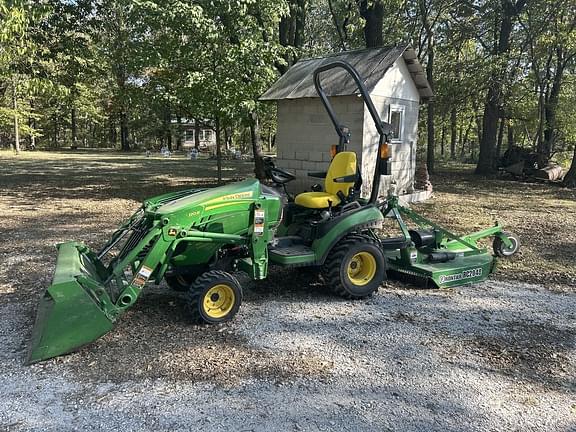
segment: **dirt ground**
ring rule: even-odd
[[[17,157],[0,152],[0,207],[3,217],[0,248],[0,370],[0,430],[409,430],[576,430],[576,239],[576,192],[549,185],[480,179],[469,174],[469,167],[447,167],[432,178],[436,197],[416,208],[456,232],[465,233],[491,225],[496,220],[522,239],[521,254],[500,264],[498,273],[487,283],[453,290],[418,290],[388,281],[373,298],[350,303],[330,296],[320,283],[296,272],[274,268],[267,286],[256,287],[244,278],[245,300],[235,321],[215,327],[191,326],[184,317],[182,296],[165,288],[151,286],[111,333],[73,354],[28,367],[22,365],[39,295],[50,282],[56,258],[54,244],[74,238],[97,248],[145,197],[183,188],[214,185],[215,162],[167,159],[102,152],[50,153],[34,152]],[[251,163],[226,160],[224,174],[227,181],[251,175]]]

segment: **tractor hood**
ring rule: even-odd
[[[211,189],[192,191],[186,196],[181,196],[167,202],[164,202],[154,210],[157,215],[165,215],[172,214],[184,209],[189,209],[201,205],[212,205],[225,204],[225,202],[247,200],[252,201],[259,198],[260,194],[260,185],[257,179],[250,179],[235,183],[232,183],[219,187]],[[148,202],[161,202],[164,200],[157,200],[153,199]]]

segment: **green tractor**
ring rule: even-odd
[[[493,268],[493,256],[477,246],[475,241],[484,235],[460,238],[432,226],[433,240],[417,245],[404,225],[404,239],[381,239],[379,233],[385,216],[395,215],[401,224],[400,212],[404,209],[391,197],[383,202],[378,201],[381,175],[390,175],[387,137],[391,126],[382,122],[357,72],[347,63],[338,61],[319,67],[314,73],[315,86],[339,136],[327,173],[312,173],[324,179],[324,188],[299,194],[293,198],[279,191],[294,177],[291,173],[271,166],[268,173],[277,187],[268,186],[251,179],[211,189],[191,189],[150,198],[113,234],[111,239],[97,253],[78,241],[58,244],[58,257],[53,281],[40,299],[27,362],[32,363],[71,352],[109,332],[121,315],[135,303],[148,281],[159,283],[164,279],[174,290],[185,291],[186,309],[192,320],[212,324],[228,321],[238,312],[242,299],[242,287],[232,273],[241,270],[257,281],[267,278],[269,264],[296,267],[313,267],[321,271],[324,281],[338,295],[352,299],[363,298],[372,294],[387,277],[387,270],[421,276],[436,281],[430,274],[418,273],[418,267],[451,266],[451,272],[442,267],[442,278],[476,268],[482,261],[482,271],[472,279],[458,279],[462,283],[485,279]],[[345,150],[350,137],[347,128],[339,124],[320,82],[320,73],[337,67],[345,69],[354,79],[380,134],[378,153],[370,198],[360,198],[361,178],[355,153]],[[497,227],[487,235],[496,235],[506,251],[513,247],[511,240]],[[450,258],[442,262],[429,263],[429,254],[436,254],[445,249]]]

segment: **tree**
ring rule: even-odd
[[[102,66],[110,80],[112,93],[110,99],[109,110],[110,122],[117,118],[119,122],[121,150],[129,151],[131,147],[129,126],[130,118],[130,111],[133,94],[138,91],[137,80],[141,75],[143,64],[142,48],[146,45],[146,38],[145,29],[142,25],[142,9],[137,6],[139,4],[126,0],[102,0],[101,2],[97,2],[90,25],[91,35],[97,43],[99,57],[104,62]]]
[[[576,146],[574,146],[574,152],[570,168],[569,170],[564,177],[563,182],[564,186],[575,188],[576,186]]]
[[[379,47],[383,45],[383,29],[384,13],[385,11],[383,2],[380,0],[361,0],[357,2],[359,11],[360,14],[365,21],[364,32],[365,43],[367,48],[375,47]]]
[[[564,0],[553,4],[543,1],[532,2],[526,10],[525,18],[520,20],[525,35],[534,83],[538,96],[538,127],[535,136],[535,145],[543,163],[548,162],[554,151],[558,135],[557,124],[557,114],[565,71],[576,55],[576,6],[573,2]]]
[[[9,94],[8,104],[0,107],[0,121],[10,119],[13,128],[14,140],[14,151],[19,154],[21,147],[21,133],[24,125],[25,132],[31,133],[20,120],[29,116],[29,105],[19,103],[22,99],[26,100],[31,93],[40,89],[44,82],[36,78],[36,66],[34,60],[37,47],[31,37],[30,28],[33,22],[40,19],[44,11],[42,7],[33,10],[26,1],[16,1],[9,3],[0,3],[0,79],[4,85],[0,85],[0,90]]]
[[[507,64],[506,54],[509,52],[511,36],[515,20],[526,4],[526,0],[517,0],[513,2],[509,0],[502,0],[501,3],[490,4],[496,9],[492,11],[496,24],[498,22],[498,31],[494,33],[494,40],[492,41],[491,58],[494,63],[489,79],[483,114],[479,157],[475,172],[477,174],[491,174],[495,168],[495,152],[498,121],[501,116],[503,82],[506,78]]]
[[[288,12],[283,14],[278,24],[278,30],[279,43],[284,48],[283,61],[276,61],[276,66],[280,74],[284,74],[298,59],[304,42],[304,29],[305,29],[308,4],[308,0],[288,0]],[[264,32],[269,34],[269,31]]]
[[[432,19],[430,17],[430,6],[426,4],[425,0],[418,0],[418,5],[422,26],[425,31],[425,36],[427,41],[426,48],[427,61],[426,64],[426,74],[428,82],[434,92],[434,70],[435,48],[435,38]],[[434,100],[429,100],[427,107],[427,156],[426,160],[429,173],[433,173],[435,169],[435,104]]]

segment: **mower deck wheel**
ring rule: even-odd
[[[193,321],[211,324],[216,324],[228,321],[232,319],[238,311],[242,300],[242,289],[237,279],[229,273],[218,270],[214,270],[205,273],[197,278],[188,291],[186,298],[186,310]]]
[[[508,257],[513,255],[519,250],[520,246],[520,240],[516,235],[509,233],[504,232],[503,234],[508,237],[512,244],[509,248],[506,246],[500,237],[495,236],[493,242],[493,249],[496,256],[503,257]]]
[[[338,243],[330,253],[322,269],[323,278],[328,285],[336,294],[345,298],[356,299],[367,297],[376,291],[386,276],[386,266],[383,254],[375,240],[368,236],[362,235],[350,235]]]

